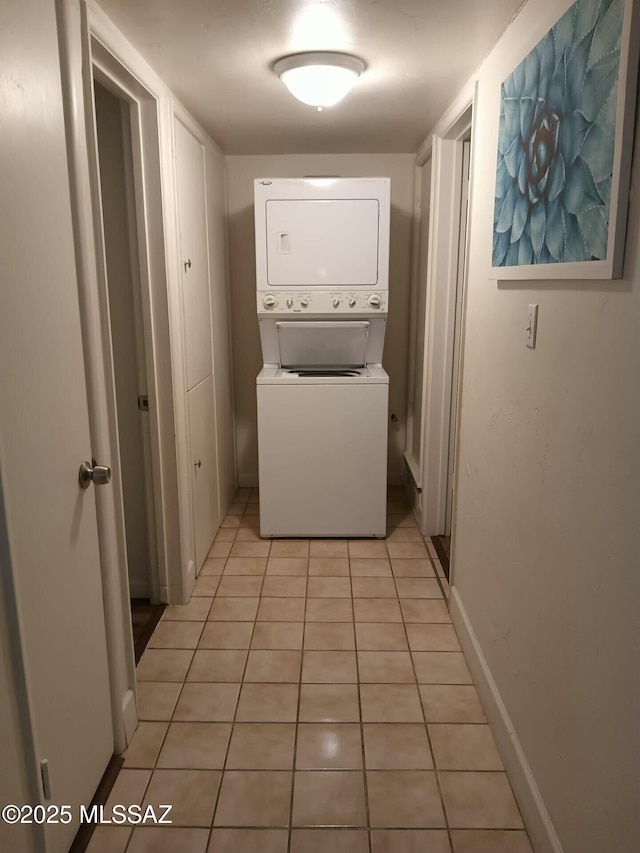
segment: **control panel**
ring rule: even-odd
[[[332,314],[349,315],[380,313],[384,315],[387,311],[387,292],[351,292],[345,291],[333,292],[329,291],[317,292],[272,292],[257,291],[257,308],[258,314],[276,314],[280,315],[299,314],[319,314],[328,315]]]

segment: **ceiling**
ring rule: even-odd
[[[102,8],[227,154],[394,152],[414,152],[474,70],[486,56],[522,4],[522,0],[98,0]],[[339,104],[320,112],[295,100],[271,70],[274,61],[286,54],[309,50],[349,51],[364,59],[368,67],[350,94]]]

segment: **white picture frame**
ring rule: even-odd
[[[639,0],[577,0],[501,84],[494,215],[491,278],[496,280],[613,279],[622,277],[637,88],[639,43]],[[617,52],[617,75],[608,96],[605,89],[611,77]]]

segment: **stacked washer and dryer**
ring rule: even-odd
[[[388,307],[390,184],[389,178],[307,178],[303,179],[257,179],[254,186],[257,289],[257,308],[264,365],[257,378],[257,397],[261,536],[266,537],[385,537],[386,531],[388,376],[381,365]]]

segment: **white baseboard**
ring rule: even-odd
[[[193,560],[189,560],[187,568],[187,575],[185,581],[186,587],[183,592],[183,603],[187,603],[190,599],[196,582],[196,577],[195,564]]]
[[[125,732],[126,744],[130,744],[138,724],[137,712],[135,698],[134,694],[132,690],[127,690],[122,701],[122,712]]]
[[[521,811],[535,853],[563,853],[563,849],[541,795],[526,757],[467,614],[456,587],[451,588],[450,601],[451,617],[456,630],[498,748]]]

